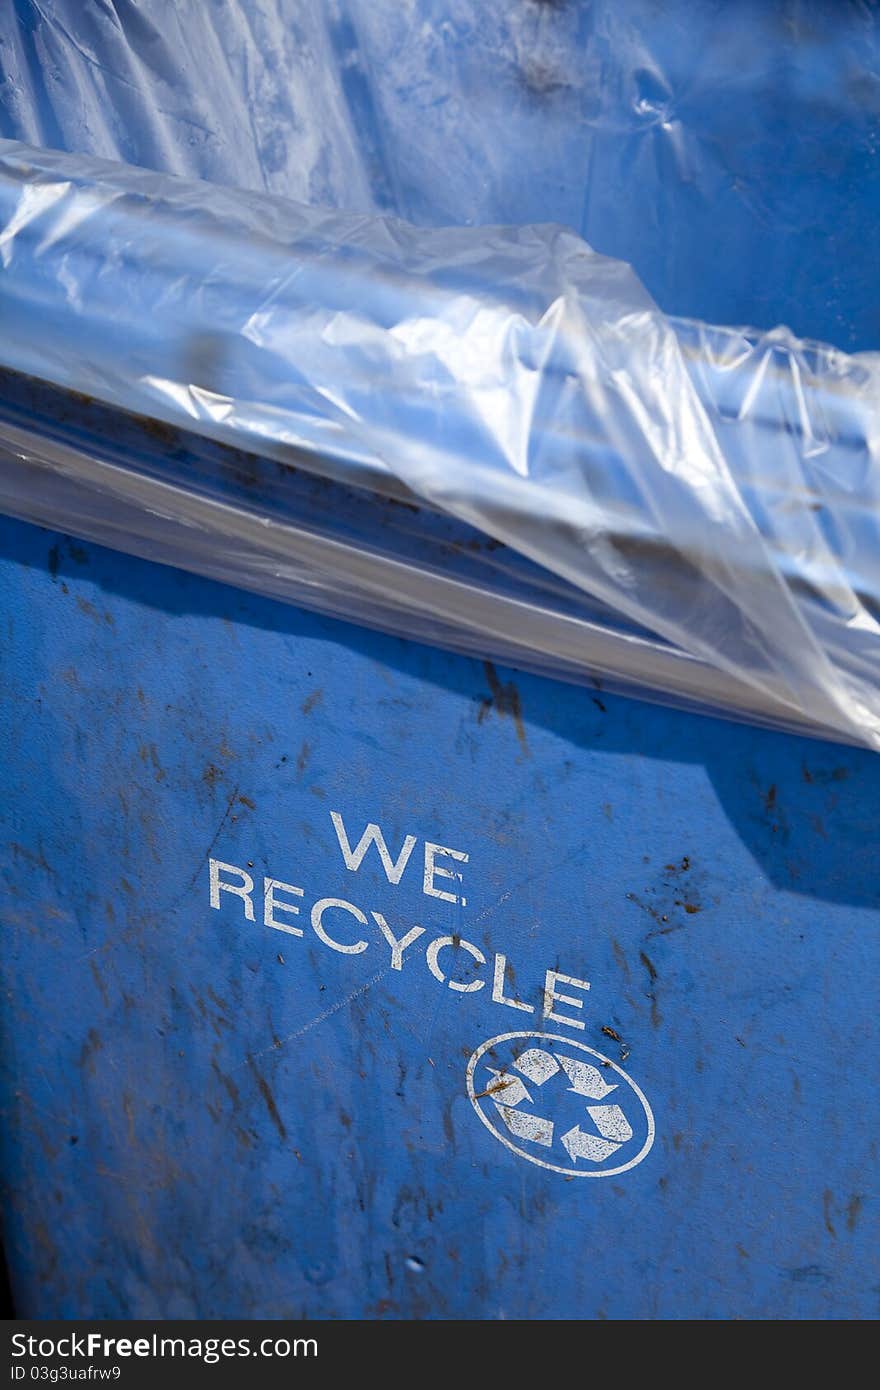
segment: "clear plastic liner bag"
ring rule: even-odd
[[[318,609],[522,667],[771,724],[879,746],[877,545],[878,355],[807,344],[773,323],[853,349],[875,346],[876,218],[880,210],[880,17],[858,0],[748,0],[728,8],[703,0],[342,0],[13,0],[0,19],[0,221],[0,506],[9,513]],[[759,322],[765,331],[707,326],[710,320]]]
[[[385,627],[574,678],[600,679],[760,720],[880,746],[875,498],[880,437],[880,358],[806,345],[779,331],[764,336],[664,317],[626,264],[596,254],[575,234],[555,226],[418,228],[391,218],[339,212],[3,141],[0,145],[0,363],[7,370],[227,445],[300,474],[367,497],[355,529],[344,515],[311,517],[296,482],[235,496],[223,491],[218,470],[164,450],[114,456],[113,432],[86,442],[7,406],[0,413],[0,506],[14,514],[87,534],[125,548],[206,572]],[[415,538],[375,524],[383,497],[426,508]],[[470,536],[502,543],[491,565],[474,574],[465,559]],[[456,525],[444,549],[436,529]]]

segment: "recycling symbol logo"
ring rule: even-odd
[[[561,1036],[532,1032],[503,1034],[482,1044],[471,1056],[467,1070],[468,1095],[481,1121],[506,1148],[531,1162],[567,1176],[597,1177],[617,1175],[636,1166],[646,1157],[653,1144],[655,1128],[651,1107],[640,1088],[619,1065],[583,1043]]]

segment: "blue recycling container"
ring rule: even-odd
[[[876,524],[880,390],[874,302],[880,22],[857,5],[566,4],[481,5],[344,3],[325,16],[287,1],[183,18],[161,0],[126,19],[55,0],[0,19],[0,909],[3,932],[0,1182],[4,1239],[18,1313],[36,1318],[867,1319],[877,1314],[876,1128],[880,690]],[[175,66],[189,43],[227,58],[185,81]],[[263,92],[257,120],[235,121],[253,89]]]

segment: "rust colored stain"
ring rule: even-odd
[[[667,863],[664,867],[666,871],[671,874],[676,874],[690,871],[691,867],[691,860],[689,856],[685,855],[678,864],[674,863]]]

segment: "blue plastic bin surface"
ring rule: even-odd
[[[878,1316],[877,1039],[880,765],[875,752],[664,708],[389,635],[219,582],[251,560],[266,593],[290,596],[279,551],[217,546],[186,519],[129,531],[133,492],[100,513],[102,548],[89,533],[88,500],[62,480],[73,538],[0,516],[0,1202],[17,1312],[39,1318],[869,1319]],[[800,386],[814,349],[796,345],[777,393],[771,350],[684,319],[790,327],[847,351],[877,347],[875,220],[880,202],[880,24],[872,4],[560,3],[442,0],[304,7],[272,0],[238,44],[234,6],[191,8],[154,0],[126,30],[115,7],[18,0],[0,22],[0,137],[434,227],[501,222],[561,221],[634,269],[667,315],[736,485],[778,546],[781,580],[828,625],[839,664],[871,686],[876,655],[876,452],[870,363],[816,351],[822,391]],[[164,418],[124,416],[156,385],[147,356],[129,397],[76,395],[76,321],[90,371],[125,376],[126,312],[138,303],[138,343],[187,359],[161,319],[181,307],[109,246],[168,249],[148,216],[146,243],[112,236],[140,202],[109,194],[113,212],[80,245],[95,274],[53,249],[88,223],[33,215],[15,251],[34,273],[6,290],[19,315],[0,373],[0,501],[16,516],[42,520],[24,435],[88,455],[99,421],[111,467],[127,460],[136,484],[181,484],[233,513],[263,499],[252,535],[293,511],[309,536],[414,570],[460,580],[603,632],[592,596],[439,509],[414,515],[412,495],[357,492],[356,450],[331,474],[295,469],[191,415],[198,442]],[[282,353],[257,360],[239,394],[289,411],[301,384]],[[346,577],[324,606],[382,628],[403,613]],[[596,456],[625,503],[641,456],[596,429]],[[833,583],[825,587],[794,542],[812,488]],[[250,340],[229,330],[227,358],[206,335],[195,357],[235,378]],[[263,273],[261,241],[211,286],[230,321],[235,273]],[[645,505],[619,551],[661,556]],[[160,376],[159,394],[189,410],[191,377]],[[228,70],[187,60],[209,53],[226,25]],[[558,673],[584,675],[579,627]],[[290,564],[314,608],[323,579]],[[864,386],[855,411],[829,364]],[[264,99],[260,122],[238,119],[254,89]],[[466,652],[480,651],[480,616],[468,615]],[[312,82],[316,52],[340,84]],[[789,510],[790,459],[806,491]],[[655,638],[623,621],[621,644]],[[38,360],[57,325],[58,359]],[[842,573],[861,607],[840,600]]]
[[[870,1318],[877,1314],[875,1147],[878,761],[874,754],[728,724],[500,670],[345,625],[14,523],[3,524],[0,577],[5,599],[2,681],[3,1149],[6,1230],[20,1311],[39,1316]]]

